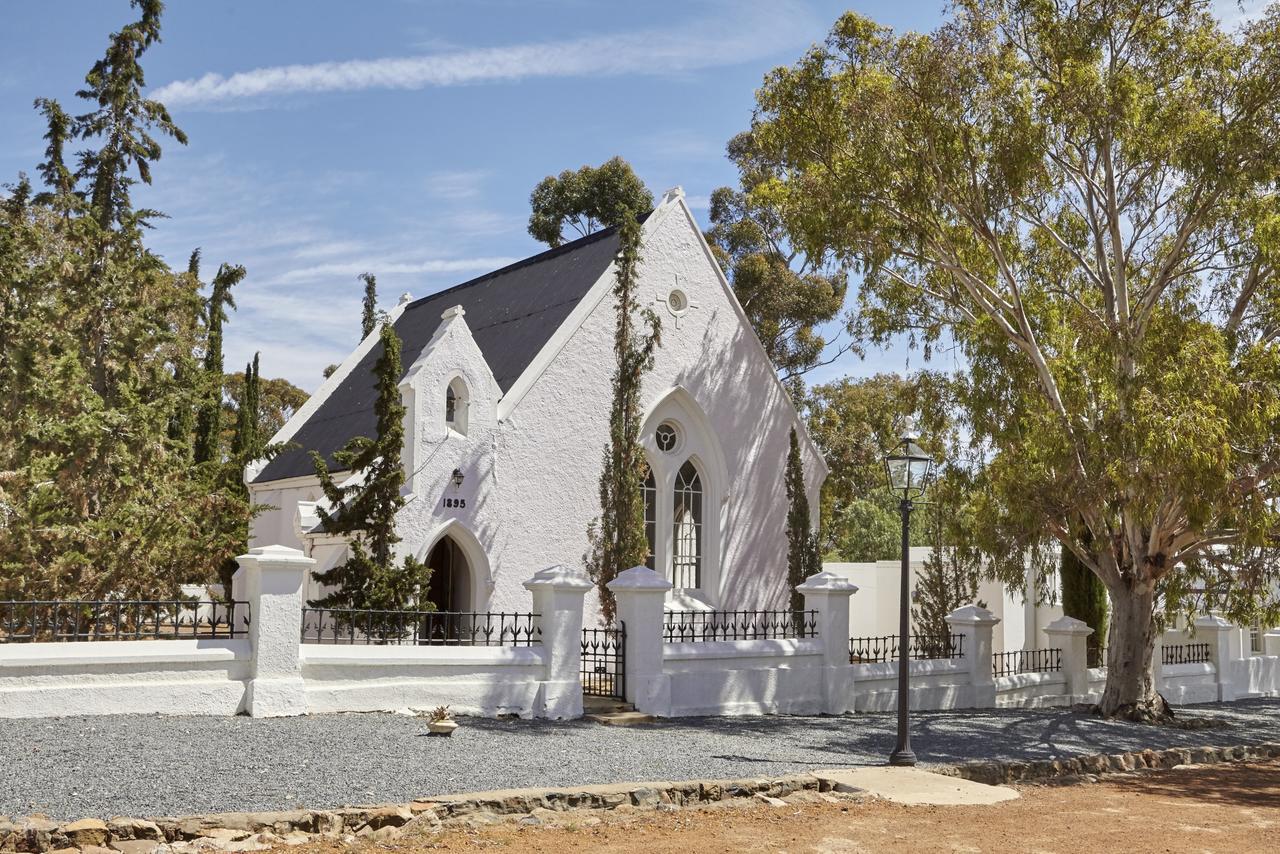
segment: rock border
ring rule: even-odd
[[[859,798],[861,793],[809,773],[781,777],[673,782],[658,781],[542,789],[518,789],[426,797],[405,804],[329,809],[205,814],[181,817],[88,819],[59,823],[39,814],[15,820],[0,816],[0,852],[75,854],[206,854],[262,851],[274,846],[303,844],[320,839],[387,841],[412,831],[481,826],[519,815],[521,824],[541,824],[546,816],[573,810],[653,809],[670,810],[750,798],[772,806],[786,805],[780,798],[803,791]],[[925,766],[929,771],[988,784],[1048,781],[1079,782],[1102,774],[1280,758],[1280,742],[1220,747],[1171,748],[1031,761],[973,762],[947,766]]]
[[[530,824],[542,823],[538,815],[573,810],[610,810],[625,806],[637,809],[674,809],[752,797],[767,803],[800,791],[830,791],[831,784],[807,773],[776,778],[625,783],[549,789],[518,789],[427,797],[405,804],[332,809],[204,814],[184,817],[87,819],[60,823],[38,814],[14,821],[0,815],[0,852],[27,852],[31,854],[199,854],[203,852],[256,852],[278,845],[303,844],[317,839],[388,840],[415,829],[430,830],[495,823],[508,816],[521,815]]]
[[[1148,749],[1110,754],[1099,754],[1040,760],[993,762],[971,762],[950,766],[930,768],[933,772],[993,785],[1054,780],[1068,781],[1072,778],[1084,779],[1090,775],[1166,769],[1188,765],[1205,765],[1280,758],[1280,743],[1266,742],[1252,745],[1187,747],[1161,750]]]

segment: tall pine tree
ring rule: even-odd
[[[376,277],[368,272],[359,274],[358,279],[364,283],[364,295],[362,305],[362,326],[361,341],[367,338],[377,325],[377,300]]]
[[[401,610],[414,605],[419,610],[434,610],[425,594],[432,570],[410,555],[396,563],[392,549],[400,539],[395,530],[396,515],[406,501],[401,493],[405,477],[402,461],[404,408],[398,386],[402,376],[401,343],[391,323],[383,321],[380,331],[381,352],[375,362],[377,431],[375,438],[356,436],[334,455],[340,466],[353,474],[347,483],[337,484],[321,456],[312,451],[313,465],[330,508],[316,508],[326,533],[350,537],[348,559],[326,571],[314,574],[317,581],[333,589],[326,595],[310,603],[315,607],[347,609]],[[376,633],[395,631],[397,620],[372,625]]]
[[[804,598],[797,588],[805,579],[821,570],[821,561],[818,548],[818,537],[812,529],[810,507],[805,487],[803,461],[801,456],[797,433],[793,426],[789,436],[789,448],[785,472],[785,485],[788,502],[787,527],[788,551],[788,582],[792,612],[803,611]]]
[[[223,349],[223,328],[227,319],[226,306],[236,308],[230,289],[247,275],[244,266],[223,263],[213,280],[211,293],[206,305],[206,344],[204,366],[205,399],[198,413],[194,446],[194,462],[199,463],[220,459],[221,420],[224,370]]]
[[[153,211],[133,209],[128,190],[137,181],[148,182],[164,135],[185,142],[162,105],[144,98],[140,58],[159,37],[160,2],[137,2],[142,17],[111,35],[104,58],[91,68],[80,96],[90,102],[89,112],[72,118],[49,99],[37,103],[47,124],[43,191],[35,197],[21,180],[0,203],[0,381],[5,413],[0,429],[0,598],[169,598],[180,583],[210,579],[233,544],[228,531],[242,535],[250,517],[245,504],[205,478],[191,476],[188,433],[170,437],[195,397],[179,370],[196,348],[201,299],[194,277],[171,269],[142,242]],[[65,162],[68,144],[82,149],[74,169]]]
[[[624,211],[619,228],[620,245],[615,264],[616,321],[614,347],[616,366],[613,376],[609,442],[605,450],[599,488],[601,516],[588,527],[590,547],[585,559],[587,572],[598,588],[604,622],[612,623],[617,605],[607,584],[622,571],[645,563],[649,549],[645,533],[643,486],[647,465],[639,438],[641,415],[640,394],[643,375],[652,367],[655,352],[661,341],[661,321],[651,309],[639,307],[638,291],[641,227],[632,211]],[[644,331],[636,330],[637,313],[644,323]]]

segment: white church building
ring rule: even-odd
[[[615,230],[609,228],[413,302],[404,297],[389,317],[403,343],[406,499],[397,521],[401,553],[417,555],[434,569],[427,597],[441,611],[527,611],[531,601],[522,583],[549,565],[583,566],[590,523],[599,516],[598,482],[608,435],[615,322],[614,259],[620,242]],[[792,428],[800,438],[813,519],[827,468],[679,191],[669,191],[643,222],[638,293],[662,320],[662,343],[643,385],[642,439],[652,472],[645,491],[652,568],[672,582],[670,609],[785,608],[787,565],[785,463]],[[309,453],[318,452],[336,472],[333,454],[356,435],[374,435],[374,363],[381,352],[376,330],[353,351],[271,441],[293,443],[294,448],[246,470],[252,501],[270,507],[253,521],[250,546],[289,545],[304,550],[322,571],[345,558],[346,544],[321,531],[314,504],[323,498]],[[589,625],[597,609],[593,591],[587,603]]]

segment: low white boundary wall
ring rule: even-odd
[[[489,716],[509,713],[527,717],[543,712],[546,653],[539,647],[380,647],[303,645],[301,652],[307,711],[313,713],[399,709],[426,709],[445,704],[459,714]]]
[[[37,643],[0,645],[0,718],[48,717],[107,713],[232,715],[242,710],[251,656],[249,641],[244,639],[194,640],[149,640],[91,643]]]
[[[584,594],[593,586],[581,573],[558,566],[538,572],[527,583],[542,642],[520,647],[301,644],[301,618],[306,580],[315,562],[292,548],[260,547],[241,557],[232,598],[250,603],[248,638],[0,644],[0,718],[129,713],[277,716],[327,712],[426,709],[442,704],[469,715],[573,718],[582,715],[581,660]],[[897,704],[897,662],[852,665],[849,661],[849,601],[858,589],[842,576],[826,572],[812,576],[798,588],[816,617],[816,635],[788,639],[665,643],[663,633],[668,582],[646,567],[635,567],[609,583],[624,627],[626,697],[640,711],[662,716],[844,713],[893,710]],[[961,659],[911,662],[911,705],[917,710],[1064,705],[1098,701],[1106,671],[1086,667],[1087,625],[1064,616],[1043,629],[1048,647],[1062,650],[1060,671],[993,676],[992,637],[999,620],[983,608],[969,604],[947,617],[953,633],[963,636]],[[1171,703],[1184,704],[1280,694],[1280,633],[1267,633],[1264,656],[1242,654],[1242,631],[1216,616],[1195,621],[1194,641],[1209,645],[1209,662],[1156,666],[1159,688]]]
[[[249,602],[248,638],[0,644],[0,718],[134,713],[277,716],[325,712],[425,709],[442,704],[461,714],[572,718],[582,714],[580,674],[583,598],[591,583],[580,574],[558,566],[536,573],[525,585],[530,591],[543,643],[524,647],[353,645],[301,644],[301,617],[306,580],[315,563],[294,548],[258,547],[240,558],[232,598]]]

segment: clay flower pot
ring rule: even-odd
[[[428,726],[430,735],[447,737],[451,735],[458,726],[457,722],[451,719],[444,719],[436,721],[429,721]]]

